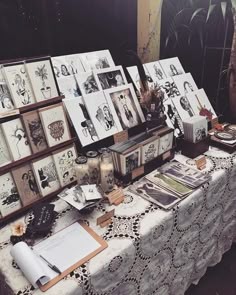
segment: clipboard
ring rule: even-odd
[[[108,247],[108,245],[106,241],[104,240],[98,235],[89,227],[85,224],[84,224],[77,222],[99,243],[100,246],[96,250],[92,252],[88,255],[84,257],[80,260],[74,264],[64,271],[59,275],[54,278],[47,283],[43,285],[42,285],[39,283],[38,285],[41,291],[45,292],[46,291],[53,286],[62,279],[66,276],[71,272],[89,260],[103,250]],[[64,230],[62,228],[62,230],[56,233],[55,234],[55,235],[60,232]],[[78,250],[79,252],[79,247]]]

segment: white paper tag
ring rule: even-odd
[[[81,188],[84,194],[86,201],[97,200],[102,198],[102,196],[98,190],[96,184],[92,184],[94,185],[81,185]]]

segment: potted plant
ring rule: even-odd
[[[48,99],[51,98],[51,87],[46,85],[46,81],[48,78],[48,74],[45,63],[44,65],[40,66],[38,66],[36,71],[35,72],[36,76],[39,77],[40,77],[42,84],[41,92],[42,92],[44,99]]]

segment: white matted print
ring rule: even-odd
[[[160,136],[159,147],[159,155],[160,155],[168,151],[172,148],[173,144],[173,132],[170,132],[165,135],[161,137]]]
[[[82,95],[81,94],[78,83],[74,75],[71,75],[67,77],[63,77],[58,80],[58,85],[60,90],[60,94],[65,96],[66,100],[68,98],[78,97]]]
[[[0,128],[0,167],[1,167],[8,164],[12,162],[11,158],[6,141],[4,137],[4,136],[1,126]]]
[[[54,105],[40,109],[39,108],[39,113],[44,130],[44,131],[49,147],[51,147],[71,139],[71,137],[67,120],[62,102],[58,104]]]
[[[178,58],[176,57],[173,58],[165,59],[159,61],[162,68],[167,77],[170,77],[178,75],[184,74],[185,72]]]
[[[85,146],[93,143],[99,140],[95,129],[85,105],[84,104],[81,97],[77,97],[79,98],[64,99],[63,102],[67,112],[67,114],[74,127],[82,146]]]
[[[101,90],[100,85],[98,85],[94,76],[93,72],[83,72],[85,73],[80,73],[75,75],[75,77],[79,86],[80,91],[82,95],[83,96],[92,93],[97,92]]]
[[[204,116],[210,121],[215,118],[217,117],[217,116],[206,94],[203,88],[187,95],[187,98],[196,116],[197,115]]]
[[[37,102],[43,101],[49,99],[59,96],[59,93],[52,67],[51,61],[50,58],[45,58],[45,59],[26,61],[26,67],[30,80]]]
[[[182,121],[183,120],[189,118],[195,115],[195,114],[187,97],[188,96],[176,96],[172,101]]]
[[[102,91],[84,96],[84,100],[85,104],[93,123],[99,139],[102,139],[110,136],[123,130],[118,117],[116,113],[115,109],[111,101],[108,103],[107,99],[106,99],[104,94],[103,91]]]
[[[106,90],[104,92],[106,96],[109,106],[110,106],[111,101],[113,104],[123,129],[127,129],[137,125],[140,124],[145,121],[145,119],[142,111],[137,97],[133,88],[133,84],[130,84],[126,85]]]
[[[150,75],[154,82],[158,82],[159,81],[167,78],[164,72],[161,67],[160,63],[157,61],[153,62],[152,62],[144,64],[144,66],[148,71]]]
[[[139,167],[141,162],[141,149],[140,147],[125,155],[120,155],[120,161],[121,171],[122,175],[125,175],[130,173],[135,169]]]
[[[56,170],[55,164],[52,156],[48,156],[43,158],[42,158],[33,162],[32,164],[34,172],[35,177],[38,185],[38,187],[42,196],[45,196],[53,192],[54,192],[60,188],[60,184]]]
[[[4,82],[0,82],[0,113],[8,112],[9,111],[15,109],[15,107],[9,91],[9,89],[6,83]]]
[[[116,66],[113,60],[109,50],[102,50],[100,51],[91,52],[79,54],[79,56],[85,71],[89,71],[93,70],[107,68]]]
[[[136,66],[130,66],[132,67],[127,67],[127,70],[130,76],[130,77],[134,84],[137,90],[138,91],[140,92],[141,91],[140,76],[138,71],[138,67]]]
[[[198,88],[191,74],[189,73],[185,73],[187,74],[177,75],[179,76],[174,76],[173,79],[180,93],[180,95],[185,95],[187,94],[195,91],[199,89]]]
[[[13,64],[8,64],[4,65],[3,70],[8,87],[15,106],[18,108],[34,103],[36,101],[35,98],[29,79],[24,63],[17,63]]]
[[[157,139],[153,140],[146,144],[141,147],[142,153],[142,164],[144,164],[156,158],[159,154],[159,142],[160,138],[155,138]]]
[[[67,185],[75,181],[76,179],[76,175],[74,167],[75,160],[77,157],[77,153],[74,145],[70,146],[63,149],[62,149],[54,153],[53,152],[53,157],[60,184],[62,187]]]
[[[2,128],[8,147],[11,154],[12,159],[15,161],[31,155],[31,151],[25,130],[20,119],[18,118],[1,124]]]
[[[178,137],[182,135],[183,133],[183,124],[181,119],[170,97],[168,99],[164,101],[164,112],[167,118],[166,121],[167,125],[175,130],[175,136]]]
[[[121,86],[127,84],[127,82],[122,66],[118,66],[116,67],[98,70],[94,70],[93,72],[98,85],[100,85],[100,86],[102,90],[109,89],[115,87]]]
[[[172,78],[168,78],[163,80],[162,80],[158,82],[158,84],[163,92],[164,92],[165,96],[165,98],[173,98],[180,95],[180,93],[175,83]]]

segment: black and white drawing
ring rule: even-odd
[[[58,85],[60,90],[60,94],[65,96],[66,99],[69,98],[77,97],[81,96],[81,91],[80,93],[79,85],[74,75],[66,77],[63,77],[58,80]]]
[[[159,143],[160,139],[158,138],[154,140],[153,140],[146,144],[141,147],[142,153],[142,164],[144,164],[156,158],[159,154]]]
[[[183,120],[187,118],[191,117],[195,115],[190,103],[187,97],[188,96],[177,96],[179,97],[175,97],[172,101],[181,119]]]
[[[167,125],[175,130],[175,136],[178,137],[183,134],[183,126],[182,121],[170,97],[168,99],[164,101],[164,108],[165,108],[164,112],[167,118],[166,121]]]
[[[4,82],[0,82],[0,113],[2,113],[15,109],[15,107],[8,88],[7,84]]]
[[[184,74],[185,72],[178,58],[176,57],[173,58],[165,59],[159,61],[162,68],[167,77],[170,77],[178,75]]]
[[[152,62],[144,64],[144,66],[148,71],[150,74],[150,75],[154,82],[158,82],[159,81],[167,78],[164,72],[161,67],[160,63],[157,61],[153,62]]]
[[[172,78],[166,78],[168,79],[161,80],[158,84],[165,94],[165,97],[173,98],[180,95],[180,93],[175,83]]]
[[[0,167],[1,167],[8,164],[12,162],[11,158],[6,141],[5,140],[3,132],[1,126],[0,128]]]
[[[160,137],[159,146],[159,153],[160,155],[171,149],[173,145],[173,132],[172,132],[165,134],[166,135]]]
[[[106,68],[113,67],[115,66],[114,62],[110,53],[109,50],[100,50],[102,51],[91,52],[79,54],[80,59],[85,70],[85,71],[89,71],[98,69],[102,69]]]
[[[100,87],[100,85],[98,85],[96,81],[93,73],[91,72],[83,72],[85,73],[80,73],[75,75],[75,77],[79,86],[80,91],[82,95],[83,96],[92,93],[102,90]]]
[[[198,88],[191,74],[189,73],[185,73],[187,74],[177,75],[179,76],[174,76],[173,79],[181,95],[185,96],[185,95],[194,91],[198,90]]]

